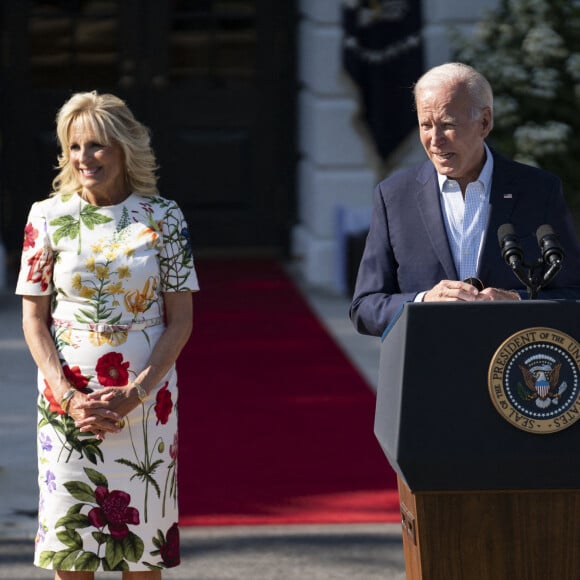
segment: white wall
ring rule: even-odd
[[[299,265],[306,280],[311,284],[330,288],[334,287],[337,265],[335,230],[335,214],[337,205],[361,206],[369,202],[375,177],[369,166],[367,146],[356,130],[353,119],[358,110],[356,96],[341,68],[341,47],[340,0],[302,0],[300,5],[302,17],[299,30],[298,76],[301,86],[298,102],[299,133],[298,142],[300,157],[297,182],[299,223],[293,230],[292,253],[300,260]]]
[[[345,292],[341,281],[341,263],[343,259],[337,228],[337,209],[341,206],[365,211],[370,207],[375,183],[383,177],[378,170],[376,155],[359,123],[357,94],[341,67],[341,0],[300,0],[301,19],[298,34],[298,78],[301,85],[298,103],[298,143],[300,158],[298,169],[298,223],[292,232],[292,253],[306,282],[337,293]],[[496,6],[499,0],[481,0],[477,4],[460,0],[423,0],[423,32],[425,69],[451,59],[450,37],[454,27],[464,33],[470,30],[476,20],[482,17],[485,11]],[[411,138],[386,166],[400,165],[417,159],[421,154],[419,143]]]

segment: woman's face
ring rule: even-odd
[[[71,126],[69,136],[69,154],[71,163],[76,172],[83,191],[83,196],[90,201],[100,200],[113,202],[120,196],[128,194],[125,178],[125,170],[124,155],[121,146],[115,143],[108,145],[100,143],[92,131],[81,121],[75,121]]]

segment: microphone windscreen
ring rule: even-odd
[[[503,244],[504,239],[508,236],[515,236],[515,228],[511,223],[507,223],[500,226],[498,230],[498,240],[500,244]]]
[[[551,225],[547,224],[542,224],[544,225],[539,226],[536,232],[536,236],[537,242],[541,245],[542,240],[547,236],[552,236],[556,235]]]

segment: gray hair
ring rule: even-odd
[[[478,119],[481,115],[482,109],[489,108],[493,114],[493,92],[490,84],[484,76],[472,67],[466,64],[458,62],[453,62],[437,66],[424,73],[415,84],[413,88],[413,92],[416,104],[418,92],[427,86],[440,85],[450,85],[463,86],[466,90],[473,104],[472,113],[474,119]]]

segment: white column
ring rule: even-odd
[[[422,10],[424,49],[423,53],[425,70],[453,59],[452,47],[453,35],[458,33],[463,36],[471,33],[476,22],[484,17],[486,13],[497,7],[499,0],[481,0],[477,2],[467,2],[463,0],[422,0]]]
[[[298,102],[298,142],[300,157],[297,182],[299,224],[293,229],[292,250],[299,263],[307,283],[336,290],[339,283],[337,278],[341,257],[338,248],[336,220],[338,207],[359,207],[370,203],[375,179],[369,160],[363,137],[356,132],[354,118],[358,113],[358,105],[354,91],[342,70],[341,55],[342,32],[340,20],[340,0],[303,0],[300,7],[301,11],[298,44],[298,74],[301,86]]]

